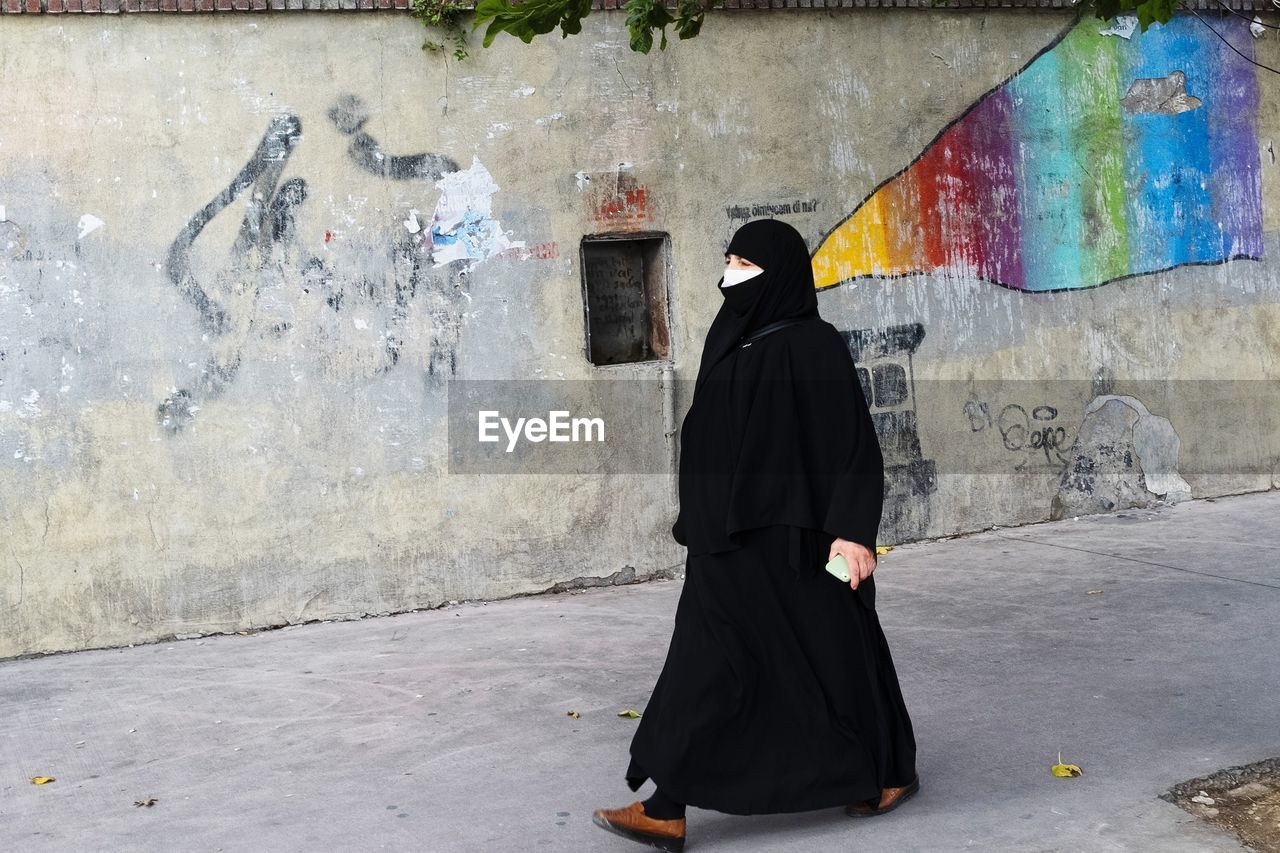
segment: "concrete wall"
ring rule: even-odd
[[[458,65],[421,52],[422,28],[402,14],[8,19],[0,30],[0,206],[0,656],[105,646],[535,592],[579,577],[644,576],[681,566],[668,468],[618,475],[449,474],[446,463],[446,389],[456,379],[658,378],[663,362],[596,368],[585,356],[579,242],[584,235],[632,231],[670,234],[671,361],[682,380],[695,374],[728,236],[747,218],[773,213],[800,228],[814,249],[821,310],[846,336],[880,399],[875,411],[890,471],[884,543],[1148,503],[1275,487],[1277,451],[1273,383],[1280,369],[1275,100],[1246,63],[1226,64],[1196,21],[1159,39],[1065,35],[1067,13],[762,10],[713,15],[700,38],[645,57],[628,51],[623,11],[593,12],[579,37],[499,41]],[[1245,52],[1276,65],[1275,33],[1256,42],[1227,20],[1226,33]]]

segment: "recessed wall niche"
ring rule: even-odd
[[[593,365],[604,365],[664,360],[670,356],[669,313],[669,235],[662,233],[628,233],[624,235],[592,235],[582,239],[581,250],[587,355]]]

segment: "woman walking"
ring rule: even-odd
[[[606,830],[661,849],[679,852],[685,843],[685,805],[740,815],[805,811],[842,805],[850,816],[879,815],[895,807],[918,789],[914,734],[874,605],[875,548],[883,501],[883,459],[849,349],[835,328],[819,316],[809,251],[800,232],[779,220],[761,219],[740,226],[727,247],[725,275],[718,286],[725,300],[706,337],[692,401],[681,428],[679,479],[680,511],[671,533],[689,552],[667,657],[631,742],[626,781],[632,792],[652,778],[654,795],[621,808],[595,810],[593,821]],[[822,569],[827,559],[843,554],[852,579],[846,584]]]

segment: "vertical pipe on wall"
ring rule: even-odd
[[[668,494],[670,506],[674,514],[678,501],[678,482],[677,449],[675,414],[675,383],[673,367],[668,363],[662,367],[661,378],[663,386],[664,434],[667,444],[669,485]]]

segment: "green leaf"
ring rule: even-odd
[[[503,26],[501,22],[495,20],[486,31],[482,43],[485,48],[490,47],[497,34],[503,30]]]
[[[661,48],[665,49],[667,41],[665,31],[666,26],[676,20],[659,0],[627,0],[623,7],[628,13],[626,24],[631,35],[630,44],[632,50],[648,54],[653,44],[653,30],[660,29],[662,34]]]
[[[563,37],[581,32],[581,19],[591,12],[590,0],[527,0],[517,4],[513,4],[508,0],[477,0],[472,30],[489,20],[490,25],[485,35],[484,46],[489,47],[498,32],[506,31],[529,44],[536,35],[542,35],[550,32],[559,26]]]
[[[473,30],[477,28],[486,21],[492,18],[495,18],[504,12],[508,8],[508,4],[503,0],[478,0],[474,8],[474,16]]]
[[[1155,10],[1152,3],[1142,3],[1136,9],[1139,26],[1141,31],[1145,32],[1148,28],[1155,20]]]
[[[1127,10],[1132,8],[1132,1],[1127,5],[1123,4],[1120,0],[1095,0],[1094,5],[1095,13],[1097,17],[1105,21],[1109,21],[1118,15]]]
[[[704,20],[705,13],[698,0],[680,0],[675,25],[679,38],[684,39],[695,37],[699,33]]]
[[[534,34],[545,34],[551,32],[559,24],[560,18],[560,14],[558,10],[548,10],[530,21],[529,26]]]

